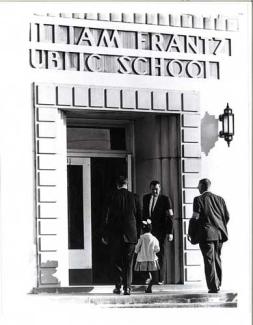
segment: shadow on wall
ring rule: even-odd
[[[212,148],[214,148],[215,144],[218,140],[218,119],[216,119],[214,115],[209,115],[209,114],[207,111],[201,121],[201,151],[205,153],[207,157],[209,153]]]

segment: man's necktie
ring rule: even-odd
[[[155,205],[155,198],[156,197],[152,196],[152,201],[151,210],[151,214],[153,212]]]

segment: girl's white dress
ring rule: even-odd
[[[160,269],[158,261],[158,258],[156,254],[160,251],[159,242],[155,236],[154,236],[150,233],[143,233],[145,234],[141,235],[135,248],[135,253],[137,253],[137,257],[136,262],[134,269],[136,271],[155,271]]]

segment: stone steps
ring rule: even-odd
[[[148,294],[144,293],[145,286],[133,286],[131,296],[117,295],[112,294],[113,286],[87,286],[79,287],[57,288],[35,288],[32,293],[52,296],[56,296],[60,299],[66,300],[70,299],[71,300],[75,299],[80,303],[107,308],[185,308],[208,307],[221,307],[226,308],[237,307],[237,293],[230,291],[222,291],[217,294],[208,294],[204,288],[195,288],[193,289],[183,285],[179,286],[161,285],[163,286],[153,286],[153,294]]]

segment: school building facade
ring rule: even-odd
[[[6,101],[5,122],[11,121],[12,128],[6,127],[4,141],[8,150],[2,158],[2,240],[4,271],[13,273],[13,258],[25,271],[20,291],[28,293],[34,288],[93,286],[111,283],[107,269],[107,251],[101,240],[100,228],[104,201],[116,175],[127,174],[130,189],[142,197],[149,189],[149,183],[153,178],[161,181],[162,193],[171,197],[174,208],[174,242],[166,244],[165,284],[197,284],[204,280],[204,269],[198,245],[191,245],[187,240],[188,221],[192,214],[193,197],[198,195],[198,179],[206,177],[212,181],[212,191],[224,197],[231,217],[228,227],[229,240],[223,248],[224,287],[240,290],[240,285],[235,280],[234,272],[238,274],[247,263],[240,254],[249,240],[249,214],[250,126],[248,63],[249,65],[247,10],[227,16],[220,14],[211,16],[203,10],[203,14],[174,12],[142,13],[106,12],[34,14],[26,16],[21,23],[24,29],[18,42],[26,44],[17,52],[18,46],[9,54],[17,73],[6,79],[10,93]],[[235,133],[230,146],[218,135],[221,128],[219,118],[228,103],[233,110],[235,122]],[[14,286],[12,278],[3,284]],[[238,253],[236,266],[232,254]],[[18,24],[12,36],[17,35]],[[244,204],[238,197],[244,196]],[[12,81],[15,76],[17,85]]]

